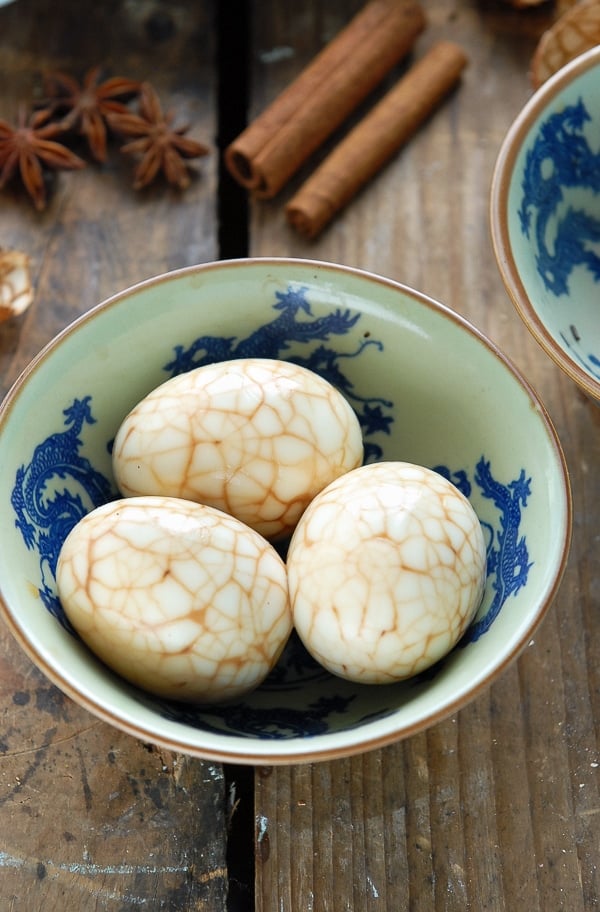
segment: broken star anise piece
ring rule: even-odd
[[[150,84],[143,82],[139,98],[139,113],[111,113],[106,116],[111,130],[131,140],[120,148],[123,153],[140,158],[134,170],[134,189],[140,189],[150,184],[161,171],[169,183],[183,190],[190,184],[190,171],[186,160],[202,156],[208,153],[208,147],[183,135],[189,130],[189,125],[181,126],[176,129],[172,126],[173,113],[164,114],[157,94]]]
[[[15,174],[19,173],[25,187],[38,210],[44,210],[47,201],[46,184],[44,178],[44,170],[71,170],[84,168],[85,162],[62,144],[53,140],[63,132],[59,124],[48,122],[49,115],[48,111],[40,111],[28,116],[24,108],[19,111],[18,123],[14,126],[4,120],[0,120],[0,190],[6,185]]]
[[[107,154],[107,141],[106,118],[109,113],[125,113],[128,109],[124,102],[136,96],[140,89],[140,82],[122,77],[113,77],[101,82],[101,67],[93,67],[86,72],[81,85],[69,75],[61,72],[51,72],[44,77],[44,85],[49,104],[48,110],[54,114],[62,111],[66,112],[62,122],[63,129],[76,131],[86,138],[92,156],[99,162],[105,162]]]

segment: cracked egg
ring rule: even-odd
[[[304,367],[277,359],[242,358],[202,366],[174,377],[154,389],[130,411],[118,431],[113,450],[113,469],[120,492],[127,497],[141,494],[173,496],[211,505],[232,515],[272,540],[291,534],[297,521],[314,496],[336,477],[360,465],[364,453],[360,423],[348,402],[330,382]]]
[[[354,682],[378,684],[400,681],[426,670],[454,647],[473,618],[481,601],[486,575],[486,546],[481,526],[471,504],[449,480],[423,467],[395,461],[363,466],[334,481],[313,500],[302,517],[291,540],[287,561],[291,603],[295,627],[311,655],[331,672]]]
[[[571,499],[568,474],[559,440],[540,399],[498,347],[458,314],[421,293],[391,280],[349,267],[295,258],[251,258],[202,264],[157,277],[127,289],[96,306],[58,334],[25,369],[0,406],[0,615],[25,651],[52,682],[96,716],[133,736],[167,749],[215,761],[267,765],[331,760],[386,745],[426,729],[474,699],[527,647],[556,594],[567,560],[571,530]],[[487,576],[481,601],[457,648],[413,678],[373,686],[334,675],[313,659],[294,629],[269,674],[249,692],[204,704],[151,693],[112,670],[76,635],[57,591],[57,564],[61,548],[75,524],[121,498],[113,470],[114,441],[124,418],[148,393],[173,376],[210,364],[250,357],[302,364],[332,385],[349,401],[361,426],[365,464],[403,462],[426,467],[451,482],[467,498],[478,516],[486,544]],[[174,623],[168,645],[183,655],[193,644],[202,609],[188,625]],[[244,537],[222,531],[222,568],[235,568]],[[166,575],[186,606],[197,568],[180,584],[178,572]],[[362,568],[370,563],[378,586],[384,576],[370,547],[362,549]],[[117,603],[119,578],[110,571],[106,604]],[[229,610],[238,618],[235,598],[227,608],[219,583],[214,591],[225,616]],[[211,660],[228,653],[222,636],[208,650]],[[170,627],[167,621],[151,599],[159,633]],[[249,656],[255,656],[252,633],[241,640]],[[143,533],[156,538],[154,519]],[[326,577],[313,570],[313,586]],[[277,651],[277,636],[264,666]],[[94,544],[94,566],[102,559]],[[159,666],[166,650],[158,648]],[[130,629],[123,642],[133,642]]]
[[[57,569],[57,590],[67,617],[92,652],[121,676],[152,694],[183,701],[214,702],[239,697],[258,686],[272,669],[290,634],[291,624],[286,573],[281,557],[259,534],[232,517],[210,507],[175,498],[159,497],[123,498],[95,509],[78,522],[62,546]]]

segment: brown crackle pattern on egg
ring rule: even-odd
[[[385,683],[401,680],[421,672],[450,651],[471,621],[481,599],[485,575],[485,546],[481,526],[468,500],[449,482],[437,473],[419,466],[391,462],[362,467],[333,482],[308,508],[294,534],[288,554],[288,579],[295,626],[308,649],[317,660],[335,674],[363,683]]]
[[[57,573],[58,590],[65,612],[86,644],[106,664],[129,681],[153,693],[181,700],[206,702],[235,697],[256,687],[273,667],[291,631],[291,621],[284,564],[269,543],[234,519],[213,509],[171,498],[142,497],[120,500],[93,511],[76,526],[62,548]]]
[[[127,416],[117,434],[112,458],[117,485],[125,496],[151,494],[172,496],[207,503],[238,518],[271,540],[289,534],[313,497],[336,477],[361,464],[363,452],[361,429],[351,406],[335,388],[314,373],[295,364],[269,359],[241,359],[202,367],[168,380],[143,399]]]

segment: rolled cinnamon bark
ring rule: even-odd
[[[425,16],[420,4],[414,0],[371,0],[279,96],[226,149],[224,159],[228,170],[239,183],[263,198],[273,197],[309,156],[343,121],[351,112],[399,61],[410,51],[425,25]]]
[[[442,41],[437,44],[418,62],[407,73],[336,147],[302,186],[286,206],[286,216],[289,223],[308,239],[316,237],[339,210],[343,208],[366,182],[372,178],[399,148],[403,146],[457,82],[468,59],[461,48],[452,42]]]

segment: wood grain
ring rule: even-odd
[[[161,751],[110,728],[74,704],[41,676],[2,625],[0,639],[0,909],[33,912],[124,912],[145,906],[154,910],[225,910],[227,889],[224,775],[220,766]],[[203,160],[191,187],[183,196],[159,183],[142,194],[131,190],[131,165],[113,145],[107,166],[88,165],[83,172],[61,175],[47,211],[38,215],[16,182],[1,192],[0,245],[25,250],[31,257],[36,301],[22,318],[0,325],[0,392],[4,392],[39,349],[74,318],[119,290],[162,271],[217,258],[216,180],[218,155]],[[165,11],[152,2],[83,4],[77,0],[21,0],[0,10],[0,117],[13,120],[19,103],[38,97],[41,72],[61,68],[78,77],[91,66],[102,63],[110,73],[151,80],[179,121],[194,123],[190,134],[210,143],[215,133],[215,68],[212,32],[213,5],[172,2]]]
[[[104,65],[108,74],[150,80],[156,87],[166,108],[175,111],[178,123],[193,123],[190,134],[213,147],[211,155],[198,163],[196,179],[184,195],[159,183],[143,192],[132,190],[132,162],[118,152],[118,142],[112,144],[109,161],[104,167],[89,164],[84,171],[60,174],[51,203],[42,215],[35,212],[17,181],[3,191],[0,246],[24,249],[30,254],[37,291],[36,305],[17,323],[2,327],[0,338],[0,382],[4,391],[29,359],[64,325],[108,296],[132,284],[169,269],[217,258],[216,187],[218,156],[214,147],[216,78],[211,37],[211,5],[202,3],[192,16],[183,2],[169,4],[173,32],[171,38],[153,39],[149,24],[158,7],[147,0],[132,5],[111,1],[86,7],[72,0],[61,0],[59,6],[46,0],[21,0],[0,10],[0,117],[14,121],[19,105],[40,97],[42,72],[63,69],[77,77],[96,64]],[[76,150],[85,155],[84,145]]]
[[[152,898],[156,909],[224,909],[226,873],[223,858],[222,792],[223,776],[220,767],[159,750],[130,738],[95,719],[49,684],[19,653],[14,654],[6,632],[1,632],[3,678],[1,683],[2,733],[0,745],[0,908],[36,910],[122,910],[135,908]]]
[[[258,770],[255,789],[257,909],[266,912],[408,909],[417,912],[587,910],[600,905],[600,827],[598,722],[600,718],[599,554],[596,506],[599,500],[600,413],[563,377],[524,329],[503,289],[494,260],[488,228],[488,196],[493,167],[505,130],[531,93],[528,77],[530,54],[552,15],[551,4],[527,13],[493,2],[431,0],[425,3],[430,25],[414,49],[417,56],[439,38],[458,42],[470,56],[461,87],[316,241],[303,241],[285,224],[284,205],[332,144],[321,150],[286,191],[270,202],[252,204],[251,254],[290,255],[340,262],[374,271],[418,288],[462,313],[498,343],[532,383],[547,406],[565,448],[573,484],[575,529],[570,563],[556,602],[522,656],[476,701],[428,731],[380,751],[330,763]],[[255,29],[264,55],[255,57],[253,106],[258,112],[358,6],[358,2],[302,3],[302,15],[273,1],[255,6]]]
[[[430,23],[414,53],[419,54],[443,37],[461,44],[470,58],[460,88],[315,242],[304,241],[285,223],[284,204],[344,131],[340,130],[275,200],[251,204],[250,254],[312,257],[366,268],[414,286],[463,313],[499,344],[539,391],[563,441],[572,477],[575,527],[570,563],[556,603],[522,656],[474,703],[424,733],[379,751],[331,763],[256,770],[255,785],[256,908],[262,912],[400,910],[415,912],[593,910],[600,906],[600,826],[598,721],[600,717],[600,568],[596,506],[599,499],[600,413],[563,377],[524,330],[501,285],[489,240],[487,209],[492,168],[505,130],[531,92],[527,74],[531,52],[553,16],[552,3],[522,13],[497,0],[423,0]],[[144,905],[159,910],[226,909],[224,779],[221,767],[161,752],[103,725],[44,680],[4,629],[0,630],[0,909],[53,912],[123,912]],[[138,196],[130,189],[130,163],[115,156],[106,167],[62,176],[47,212],[38,216],[17,187],[1,192],[0,245],[25,249],[32,258],[37,300],[24,316],[0,327],[0,394],[41,347],[69,321],[112,293],[161,271],[218,257],[217,153],[202,161],[198,177],[183,197],[160,185]],[[0,117],[14,118],[17,103],[36,93],[43,68],[82,71],[99,62],[132,77],[149,77],[204,142],[216,135],[213,4],[112,0],[92,5],[73,0],[20,0],[0,10]],[[361,0],[305,0],[292,4],[263,0],[253,5],[251,112],[261,110],[361,6]]]

